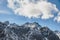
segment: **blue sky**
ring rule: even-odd
[[[0,21],[7,21],[7,20],[11,22],[9,23],[16,23],[20,25],[25,23],[28,22],[37,22],[41,25],[43,26],[47,26],[52,30],[59,30],[60,32],[60,20],[58,23],[56,19],[54,22],[54,18],[58,16],[58,12],[52,14],[54,14],[54,17],[53,17],[46,19],[47,18],[44,19],[35,17],[35,13],[34,16],[32,14],[33,17],[30,16],[30,15],[27,17],[25,14],[24,16],[22,15],[17,14],[19,13],[15,14],[14,10],[12,10],[11,6],[10,8],[7,6],[8,4],[7,0],[0,0]],[[55,0],[51,1],[53,0],[48,0],[48,2],[49,2],[56,5],[57,9],[60,10],[60,4],[59,0]],[[30,19],[29,16],[31,17]],[[41,4],[41,6],[42,6],[42,5]],[[27,12],[26,11],[26,13],[27,13]],[[25,16],[26,16],[26,17],[25,18]]]

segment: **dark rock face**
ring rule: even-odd
[[[30,39],[33,40],[43,40],[44,37],[41,35],[31,35]]]
[[[47,38],[49,39],[47,40],[60,40],[58,36],[52,31],[48,28],[46,27],[44,27],[40,29],[43,36]]]
[[[44,38],[45,37],[41,34],[36,33],[38,34],[34,33],[33,33],[30,35],[30,39],[33,40],[43,40]]]
[[[51,30],[50,29],[46,27],[42,27],[40,30],[42,35],[45,37],[47,37],[51,32]]]
[[[37,23],[36,22],[32,23],[27,23],[21,26],[18,25],[14,23],[15,24],[10,25],[8,21],[4,22],[0,22],[0,40],[60,40],[58,36],[51,30],[47,27],[42,27]],[[30,28],[30,26],[33,26],[31,25],[36,26],[34,28]],[[29,26],[29,27],[28,28],[28,26]]]
[[[5,37],[4,30],[3,31],[0,27],[0,38]]]
[[[58,36],[54,34],[52,34],[48,36],[48,39],[51,40],[60,40]]]
[[[1,27],[0,30],[0,40],[4,40],[6,35],[4,32],[4,31]]]

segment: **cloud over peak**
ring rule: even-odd
[[[58,12],[58,8],[57,10],[56,5],[49,2],[46,1],[48,0],[40,0],[34,1],[36,0],[29,0],[31,1],[27,0],[8,0],[8,5],[7,6],[12,9],[15,13],[16,14],[21,15],[19,16],[24,16],[30,18],[35,18],[48,19],[54,17],[54,14],[52,13]]]

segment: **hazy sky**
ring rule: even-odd
[[[60,32],[60,0],[0,0],[0,21],[7,21],[7,20],[11,22],[12,23],[16,23],[20,25],[25,23],[26,22],[37,22],[41,25],[43,26],[47,26],[52,30],[59,30]]]

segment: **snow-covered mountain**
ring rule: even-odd
[[[51,30],[47,27],[43,27],[36,22],[30,23],[28,22],[24,24],[19,26],[20,25],[14,24],[16,23],[11,24],[7,21],[5,22],[0,22],[0,40],[60,40],[59,37],[60,39],[59,34],[60,36],[59,32],[58,34],[55,33],[58,33]]]

